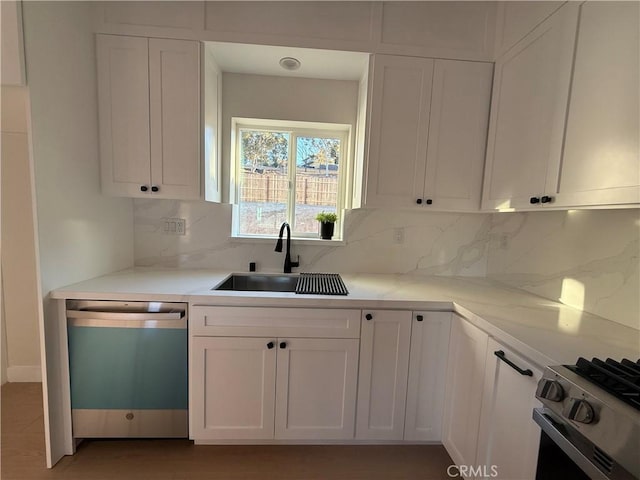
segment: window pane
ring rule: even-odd
[[[298,234],[313,234],[318,233],[319,226],[314,216],[323,211],[337,213],[338,193],[338,183],[341,151],[339,138],[307,137],[298,137],[296,147],[296,197],[294,221],[294,232]]]
[[[289,192],[288,163],[290,136],[288,132],[280,132],[253,130],[240,130],[241,149],[239,181],[240,185],[239,214],[239,234],[252,235],[277,235],[280,225],[287,220],[287,205]]]

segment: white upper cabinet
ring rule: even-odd
[[[486,209],[500,209],[523,208],[535,204],[548,203],[541,199],[555,190],[557,184],[564,134],[564,127],[570,84],[579,5],[569,2],[519,42],[496,62],[482,206]]]
[[[640,204],[639,110],[640,6],[639,2],[588,2],[582,5],[572,86],[567,120],[565,144],[557,195],[557,204],[562,205]]]
[[[160,39],[149,39],[149,54],[151,141],[151,184],[158,187],[160,196],[164,198],[197,199],[200,195],[200,95],[199,84],[200,72],[199,67],[200,55],[198,42]]]
[[[150,187],[150,153],[148,39],[144,38],[97,35],[98,87],[101,171],[103,192],[111,195],[128,196],[139,195],[142,184]]]
[[[365,206],[386,207],[410,206],[415,204],[417,198],[422,198],[426,165],[427,139],[434,61],[430,59],[381,55],[376,55],[373,60],[373,81],[370,116],[369,152],[365,200]]]
[[[437,210],[478,210],[479,203],[492,74],[491,64],[381,55],[376,55],[374,59],[369,138],[369,154],[364,203],[366,207],[428,207]]]
[[[186,199],[197,199],[200,195],[200,137],[199,46],[198,42],[103,35],[97,35],[98,87],[102,188],[104,193],[119,196]]]
[[[203,95],[203,117],[204,133],[203,146],[204,174],[204,196],[206,201],[221,202],[222,198],[221,157],[221,143],[222,123],[221,118],[222,106],[222,73],[213,56],[205,47],[203,51],[203,75],[204,83],[202,91]]]
[[[375,51],[379,53],[410,55],[414,56],[486,61],[492,60],[497,2],[473,1],[389,1],[372,3],[379,9],[380,21],[380,39]]]
[[[531,31],[565,3],[562,1],[545,1],[536,0],[532,1],[510,1],[498,2],[497,10],[496,27],[495,57],[499,58],[527,34]]]
[[[489,63],[436,60],[434,73],[428,139],[425,180],[422,205],[440,210],[452,210],[475,211],[479,209],[489,116],[490,99],[493,73],[493,65]]]

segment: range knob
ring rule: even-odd
[[[569,402],[565,407],[562,414],[569,419],[580,423],[589,424],[595,421],[595,413],[592,406],[585,400],[578,398],[571,398]]]
[[[562,401],[564,398],[564,391],[561,385],[558,381],[549,379],[542,378],[538,383],[536,393],[536,397],[545,399],[556,402]]]

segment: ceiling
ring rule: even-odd
[[[212,42],[205,42],[205,47],[212,55],[223,72],[263,75],[358,81],[368,67],[369,54],[364,53],[275,46]],[[279,60],[284,57],[295,57],[301,62],[300,68],[293,71],[284,70],[279,64]]]

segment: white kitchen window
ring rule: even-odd
[[[236,237],[276,237],[282,222],[288,222],[292,229],[292,236],[298,238],[318,238],[318,223],[315,218],[319,212],[336,213],[339,219],[336,225],[335,238],[341,240],[341,222],[344,205],[346,180],[349,175],[349,163],[348,158],[350,125],[328,124],[233,118],[233,124],[231,194],[234,205],[232,235]]]

